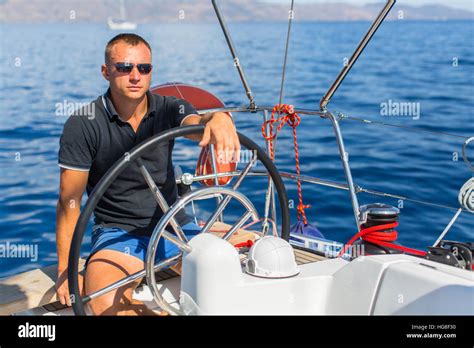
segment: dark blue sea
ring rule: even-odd
[[[426,130],[431,133],[344,120],[341,124],[355,182],[362,187],[456,208],[458,190],[472,174],[460,156],[465,137],[474,136],[474,21],[423,22],[397,21],[384,23],[329,105],[330,110],[373,121]],[[38,246],[38,260],[0,257],[0,277],[55,263],[55,207],[58,195],[59,171],[57,164],[58,143],[66,116],[56,116],[57,104],[67,102],[87,103],[106,91],[107,84],[100,73],[105,43],[115,34],[99,24],[64,23],[60,24],[4,24],[0,25],[0,223],[0,243],[34,244]],[[171,24],[141,25],[136,31],[149,41],[154,51],[154,85],[177,80],[199,86],[216,94],[229,106],[245,105],[247,101],[220,28],[216,22],[208,24]],[[367,22],[297,23],[293,27],[283,102],[307,109],[317,109],[320,100],[371,23]],[[287,23],[229,23],[238,52],[259,105],[275,105],[278,101]],[[302,174],[335,181],[344,182],[344,175],[330,121],[313,116],[303,116],[298,132]],[[402,203],[398,240],[409,247],[424,248],[433,243],[455,213],[453,209],[360,194],[360,204],[383,202],[397,206]],[[312,206],[307,212],[310,222],[317,225],[327,238],[345,242],[356,232],[348,192],[332,188],[303,184],[304,203]],[[281,171],[295,172],[290,128],[283,128],[278,145],[277,166]],[[234,114],[238,129],[262,145],[261,115]],[[463,212],[446,238],[463,241],[474,241],[474,215]],[[390,101],[414,103],[419,106],[419,116],[382,116],[381,105]],[[248,179],[243,189],[256,206],[261,207],[264,201],[264,184]],[[177,147],[175,158],[180,165],[192,171],[198,148]],[[296,184],[286,180],[289,199],[297,200]],[[87,237],[83,248],[88,249],[90,241]],[[293,208],[292,219],[296,222],[296,212]],[[459,136],[442,135],[438,131]]]

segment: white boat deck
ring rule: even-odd
[[[52,265],[41,269],[37,269],[4,279],[0,279],[0,315],[73,315],[72,310],[62,305],[57,300],[55,289],[56,270],[56,266]],[[298,265],[324,260],[324,257],[303,249],[295,248],[295,256]],[[180,276],[172,270],[168,269],[156,273],[156,278],[158,282],[166,281]],[[81,268],[84,261],[82,259]]]

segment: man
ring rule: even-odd
[[[189,137],[199,141],[199,145],[216,144],[218,153],[232,154],[232,161],[237,158],[240,146],[232,118],[226,113],[216,113],[200,117],[190,103],[183,100],[150,94],[152,52],[149,44],[140,36],[133,34],[120,34],[108,42],[105,52],[105,62],[102,66],[102,74],[109,83],[108,92],[93,102],[94,117],[71,116],[65,124],[60,143],[59,157],[60,175],[60,192],[57,207],[57,237],[58,267],[57,294],[61,303],[71,306],[67,277],[68,254],[72,237],[80,212],[81,199],[86,188],[89,194],[101,178],[115,162],[135,146],[153,135],[174,127],[185,125],[206,124],[203,136]],[[162,214],[137,167],[131,164],[115,181],[104,194],[95,211],[95,223],[92,236],[92,250],[87,263],[83,292],[90,294],[110,284],[144,268],[144,260],[149,237]],[[94,315],[125,315],[154,314],[143,303],[132,300],[132,292],[139,285],[137,281],[90,301],[89,307]],[[169,143],[157,147],[147,156],[142,157],[164,196],[170,205],[177,199],[177,191],[172,166],[170,162],[172,147]],[[182,215],[178,220],[186,234],[191,238],[200,230],[188,222]],[[168,245],[159,257],[167,257],[174,252]]]

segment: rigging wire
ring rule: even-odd
[[[398,128],[418,133],[424,133],[454,137],[465,140],[465,143],[463,147],[463,158],[469,166],[473,166],[466,157],[466,147],[472,137],[444,132],[428,130],[410,126],[397,125],[383,122],[369,120],[359,117],[347,116],[339,112],[338,116],[340,120],[347,120],[359,122],[366,124]],[[442,204],[413,199],[399,195],[376,191],[359,187],[359,192],[363,192],[368,194],[387,197],[411,202],[426,205],[453,210],[453,209],[457,209],[457,216],[462,212],[473,212],[468,209],[466,204],[461,206],[461,208],[454,208],[454,207]]]
[[[357,117],[347,116],[339,112],[338,116],[340,120],[348,120],[361,122],[365,124],[384,126],[402,129],[420,133],[425,133],[448,136],[464,139],[465,143],[463,149],[463,156],[466,162],[470,167],[471,171],[474,168],[465,155],[464,151],[468,141],[470,141],[468,136],[437,131],[433,131],[410,126],[396,125],[383,122],[373,121]],[[292,23],[294,16],[294,0],[292,0],[289,15],[288,31],[287,36],[282,73],[282,79],[280,88],[279,103],[281,107],[284,93],[284,87],[287,65]],[[356,60],[385,17],[394,4],[394,1],[388,1],[385,7],[379,15],[376,22],[374,22],[373,26],[366,36],[357,49],[354,56]],[[400,199],[423,204],[451,209],[457,209],[449,206],[435,203],[411,199],[401,196],[372,190],[364,189],[358,186],[358,192],[364,192],[370,194]],[[234,47],[217,4],[214,0],[212,2],[232,54],[235,60],[237,60]],[[344,74],[341,80],[339,77],[339,84],[333,84],[330,90],[320,103],[321,110],[325,110],[325,106],[329,101],[331,96],[330,92],[334,93],[340,83],[344,79]],[[250,107],[256,108],[249,88],[246,88],[247,94],[251,102]],[[245,87],[248,87],[241,67],[237,64],[238,69]],[[276,150],[276,136],[273,140],[273,150]],[[460,207],[457,214],[458,216],[465,207]],[[281,115],[281,109],[279,106],[278,111],[279,118]],[[300,176],[298,172],[298,181],[300,180]]]
[[[409,198],[405,196],[377,191],[369,189],[367,189],[359,187],[358,190],[360,192],[376,196],[380,196],[415,203],[434,207],[447,209],[452,210],[456,210],[460,208],[452,206],[451,206],[438,203],[428,202],[429,201],[420,200]],[[468,212],[470,211],[464,208],[462,208],[460,209],[464,212]]]
[[[284,93],[284,88],[288,57],[289,47],[291,35],[292,22],[294,17],[294,0],[291,1],[290,9],[288,13],[289,14],[289,18],[287,36],[284,55],[284,61],[282,70],[280,91],[279,96],[279,104],[281,107]],[[267,198],[274,200],[272,190],[273,192],[273,186],[270,182],[269,184]],[[277,143],[277,136],[273,139],[273,151],[275,151]],[[265,213],[265,224],[267,220],[269,212],[269,205],[268,207],[268,211],[266,206]],[[278,118],[282,117],[281,116],[281,108],[278,108]],[[269,127],[270,133],[273,129],[273,125],[271,123]]]
[[[287,35],[285,50],[284,58],[284,62],[283,66],[281,84],[279,98],[279,105],[283,104],[282,103],[283,96],[284,90],[284,86],[286,73],[288,56],[291,33],[292,23],[294,16],[294,0],[291,1],[291,6],[289,12],[289,19]],[[279,117],[281,116],[281,112],[279,109]]]
[[[366,124],[398,128],[418,133],[426,133],[430,134],[448,136],[466,140],[463,147],[463,157],[468,166],[472,169],[472,165],[468,159],[466,153],[466,148],[469,143],[474,138],[458,134],[436,131],[428,130],[410,126],[396,125],[388,123],[376,121],[369,120],[359,117],[348,116],[341,113],[339,113],[338,116],[340,120],[347,120],[359,122]],[[394,194],[389,194],[382,192],[360,188],[359,187],[359,192],[369,193],[367,194],[389,197],[409,201],[416,203],[438,207],[442,208],[453,209],[458,209],[451,206],[444,205],[442,204],[412,199],[398,195]],[[468,209],[466,204],[462,205],[459,209],[459,213],[462,211],[469,212],[473,212]]]
[[[369,120],[359,117],[347,116],[339,112],[338,116],[340,120],[345,120],[356,121],[367,124],[399,128],[415,132],[449,136],[464,139],[469,139],[469,136],[462,135],[430,130],[409,126],[398,125],[382,122]]]
[[[284,55],[284,61],[282,71],[281,79],[281,83],[279,97],[279,104],[277,105],[282,105],[282,102],[284,94],[284,87],[286,74],[288,57],[290,41],[291,37],[291,32],[292,24],[294,16],[294,0],[292,0],[290,5],[289,16],[287,36]],[[274,151],[276,150],[277,140],[276,136],[273,140]],[[278,118],[282,117],[281,116],[281,110],[279,107],[278,112]],[[270,132],[272,127],[270,123]]]

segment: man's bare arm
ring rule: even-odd
[[[182,124],[183,126],[190,125],[195,125],[202,124],[206,125],[203,135],[188,136],[187,138],[200,142],[199,145],[203,147],[209,144],[216,144],[217,153],[223,153],[226,155],[218,157],[224,158],[228,161],[237,161],[240,156],[240,144],[232,118],[228,113],[222,112],[217,112],[212,114],[207,114],[202,116],[196,115],[191,115],[185,118]]]
[[[86,187],[89,174],[88,172],[78,171],[61,168],[60,179],[60,191],[57,205],[56,224],[56,237],[58,260],[58,278],[56,283],[57,293],[61,303],[71,305],[69,294],[69,289],[67,279],[67,272],[69,252],[71,242],[75,227],[80,214],[80,209],[82,197]]]

